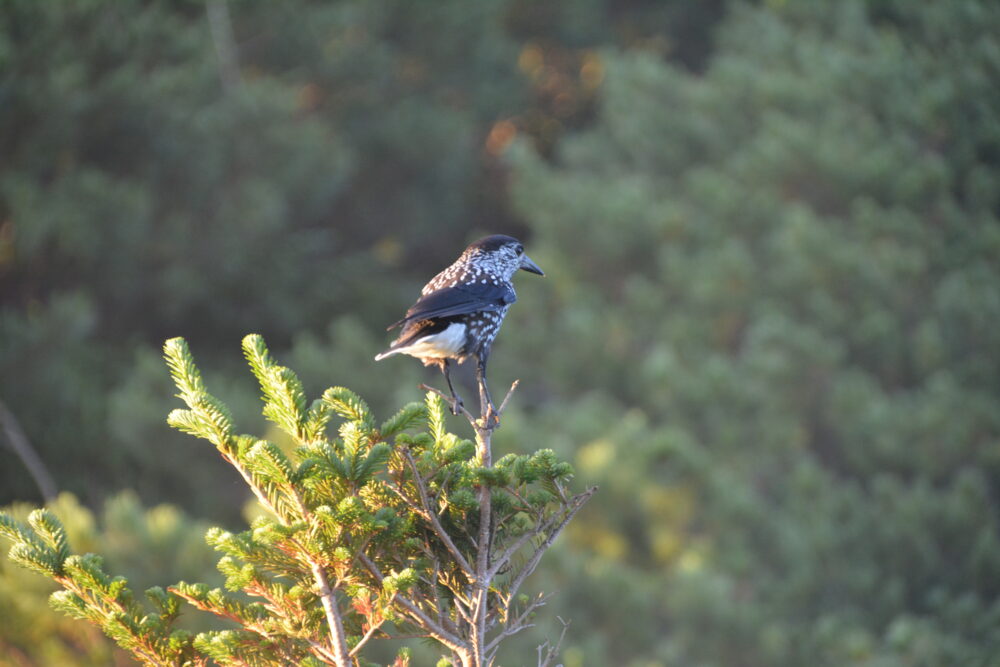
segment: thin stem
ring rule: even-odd
[[[328,648],[316,641],[308,638],[308,643],[313,650],[315,655],[319,656],[321,660],[329,664],[336,664],[335,658]]]
[[[596,491],[598,487],[593,486],[571,499],[571,505],[559,523],[548,534],[532,555],[516,577],[512,580],[507,594],[513,599],[523,582],[535,569],[543,554],[552,544],[568,523]]]
[[[512,621],[509,616],[510,606],[524,580],[536,569],[541,557],[594,492],[596,486],[570,499],[559,489],[562,510],[507,547],[496,561],[491,562],[490,555],[494,533],[492,506],[492,489],[484,480],[479,487],[479,529],[476,538],[476,558],[467,616],[456,603],[456,609],[469,626],[468,652],[452,649],[464,667],[490,667],[502,639],[530,626],[526,621],[531,611],[544,603],[546,598],[540,597]],[[480,385],[481,419],[476,419],[461,405],[459,410],[469,421],[475,431],[479,466],[485,468],[492,467],[492,434],[520,381],[513,383],[498,408],[494,408],[485,383],[485,370],[481,362],[476,374]],[[489,593],[493,580],[517,552],[537,536],[543,537],[525,564],[510,582],[504,596],[500,597],[501,605],[491,613],[489,607]],[[405,452],[420,493],[422,510],[436,521],[436,514],[431,510],[415,463],[410,454]],[[497,637],[487,643],[487,633],[497,622],[501,615],[506,621],[504,628]],[[558,643],[543,656],[542,651],[546,644],[539,651],[539,664],[548,664],[558,651]],[[433,392],[447,400],[448,396],[433,387],[421,385],[423,389]],[[462,564],[464,559],[455,558]]]
[[[525,622],[536,609],[542,606],[551,598],[551,595],[540,596],[527,605],[527,606],[516,618],[508,620],[503,631],[491,641],[487,647],[486,651],[492,655],[499,649],[499,645],[502,640],[507,637],[534,626],[534,624]]]
[[[372,625],[366,633],[359,641],[354,648],[350,651],[349,656],[352,658],[356,656],[364,646],[380,628],[384,621]]]
[[[558,639],[553,646],[547,641],[538,647],[538,667],[547,667],[557,655],[565,636],[569,626],[569,622],[565,621],[560,617],[556,618],[563,624],[563,628]],[[547,648],[544,658],[542,655],[542,650]]]
[[[497,411],[498,418],[504,411],[511,397],[518,386],[521,380],[517,379],[512,384],[501,404]]]
[[[410,467],[420,500],[421,512],[430,523],[433,531],[444,544],[464,572],[470,576],[474,574],[468,562],[456,546],[450,536],[444,529],[439,520],[437,514],[430,505],[425,485],[410,451],[404,447],[402,451],[409,467]]]
[[[434,598],[434,606],[437,613],[437,620],[440,625],[445,626],[445,615],[442,601],[439,594],[439,584],[440,572],[439,563],[437,558],[432,558],[433,568],[433,576],[428,583],[429,588]]]
[[[9,409],[4,402],[0,400],[0,424],[7,438],[10,447],[22,462],[38,488],[41,495],[46,502],[54,500],[58,492],[56,484],[41,458],[34,449],[15,416]]]
[[[337,667],[350,667],[350,660],[345,633],[342,621],[333,591],[330,586],[325,572],[319,564],[310,560],[311,570],[318,585],[321,599],[329,628],[334,657]]]
[[[304,547],[296,543],[309,564],[320,593],[321,600],[330,632],[330,639],[333,650],[333,655],[337,667],[349,667],[350,660],[342,618],[334,593],[322,564]],[[303,518],[309,519],[311,514],[297,487],[292,486],[292,495]]]
[[[451,403],[452,401],[449,395],[438,389],[422,383],[418,387],[425,391],[429,391],[438,395],[447,402]],[[462,405],[458,405],[458,408],[461,414],[467,418],[470,422],[475,423],[475,417]]]
[[[491,539],[492,493],[488,484],[482,482],[479,493],[480,513],[479,533],[477,541],[477,553],[473,603],[474,621],[472,639],[476,667],[485,667],[486,663],[485,651],[487,627],[486,622],[489,589],[492,578],[489,555]],[[492,464],[491,438],[492,429],[488,427],[476,427],[476,436],[481,467],[489,468]]]
[[[415,602],[401,595],[396,594],[396,601],[407,610],[418,626],[428,631],[429,634],[455,652],[462,653],[468,649],[467,644],[462,639],[448,631],[424,613]],[[361,555],[360,560],[381,585],[384,578],[377,565],[365,555]]]
[[[540,535],[545,533],[554,522],[554,519],[551,519],[538,529],[529,531],[522,535],[495,560],[493,568],[491,571],[491,576],[495,576],[511,559],[515,554],[529,542]]]

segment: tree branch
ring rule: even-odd
[[[517,379],[512,384],[496,412],[497,418],[503,413],[511,397],[519,385],[520,381],[521,380]]]
[[[329,629],[331,644],[337,667],[351,667],[344,628],[333,590],[322,567],[303,546],[297,544],[301,554],[309,565],[319,592]],[[288,524],[268,499],[266,495],[254,481],[251,473],[234,457],[221,450],[222,456],[236,468],[262,505],[270,511],[280,524],[287,526]],[[293,488],[293,496],[304,519],[309,516],[309,512],[297,490]]]
[[[429,617],[411,600],[404,596],[397,594],[395,598],[416,620],[418,625],[427,630],[430,635],[456,652],[463,652],[468,650],[468,646],[462,639],[448,631]],[[362,553],[360,560],[381,585],[384,578],[377,565]]]
[[[333,652],[337,667],[350,667],[350,659],[347,647],[345,633],[341,617],[333,591],[329,585],[329,581],[322,566],[310,559],[311,570],[317,584],[329,629]]]
[[[372,625],[369,629],[350,652],[349,657],[354,658],[379,629],[384,622],[384,621]]]
[[[557,655],[569,626],[569,622],[565,621],[560,617],[556,617],[563,625],[563,629],[556,643],[552,645],[547,641],[538,647],[538,667],[547,667]],[[544,658],[542,655],[542,650],[547,648]]]
[[[329,580],[321,563],[303,546],[294,541],[309,564],[319,591],[329,629],[333,655],[337,667],[349,667],[351,654],[348,650],[343,622],[334,592],[330,585]],[[292,486],[291,491],[300,513],[304,519],[308,520],[312,516],[297,487]]]
[[[551,594],[547,595],[539,595],[535,600],[531,601],[523,611],[516,618],[508,620],[503,631],[492,640],[486,648],[486,652],[492,655],[499,649],[499,644],[504,638],[515,634],[523,630],[534,626],[534,624],[526,624],[525,622],[533,611],[542,606],[551,598]]]
[[[489,554],[491,544],[492,492],[488,484],[481,482],[479,497],[480,508],[479,531],[477,542],[477,551],[473,603],[472,609],[474,618],[472,637],[473,649],[475,653],[474,659],[476,667],[485,667],[486,663],[485,653],[486,633],[486,618],[488,607],[488,595],[491,578]],[[492,466],[491,436],[495,423],[490,426],[484,418],[482,427],[474,423],[481,467],[488,468]]]
[[[523,582],[535,569],[543,554],[552,544],[568,523],[597,490],[598,486],[593,486],[571,499],[571,506],[557,526],[549,533],[530,558],[521,571],[512,581],[508,593],[512,600]]]
[[[451,538],[441,524],[436,512],[430,505],[423,479],[420,474],[409,448],[405,447],[401,449],[413,475],[415,485],[417,489],[422,509],[421,513],[430,523],[433,531],[444,544],[463,571],[471,578],[475,574],[464,556],[458,549]]]
[[[423,383],[419,385],[420,389],[434,393],[441,397],[445,402],[451,405],[455,405],[454,401],[451,396],[438,389]],[[465,408],[463,404],[458,404],[458,408],[463,415],[472,423],[475,424],[475,417]]]

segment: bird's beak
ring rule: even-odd
[[[544,276],[544,272],[525,254],[521,258],[519,268],[539,275]]]

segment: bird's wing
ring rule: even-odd
[[[490,284],[470,283],[439,289],[422,296],[407,312],[405,317],[386,328],[390,330],[407,322],[461,315],[481,311],[495,311],[516,301],[516,295],[512,287]]]

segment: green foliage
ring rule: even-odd
[[[13,541],[10,560],[53,578],[62,588],[49,599],[54,609],[94,624],[137,659],[148,665],[253,665],[304,664],[308,659],[346,667],[373,637],[391,638],[398,633],[432,637],[453,660],[491,662],[501,638],[524,629],[528,612],[542,601],[523,605],[515,618],[514,596],[543,553],[593,491],[569,498],[565,486],[571,471],[547,449],[528,457],[515,457],[494,468],[473,457],[476,446],[444,430],[442,400],[429,393],[426,406],[410,405],[388,422],[397,439],[386,441],[365,401],[345,387],[332,387],[308,410],[303,385],[293,371],[276,364],[260,336],[246,336],[243,351],[263,393],[264,415],[292,438],[296,446],[290,456],[272,442],[236,434],[228,409],[207,391],[185,341],[174,337],[164,344],[164,356],[187,410],[174,410],[168,421],[177,428],[208,440],[236,468],[267,512],[240,534],[213,527],[206,533],[206,542],[223,555],[217,566],[228,590],[183,581],[165,590],[156,586],[146,591],[153,612],[138,603],[125,577],[106,574],[101,556],[70,554],[66,531],[50,510],[34,510],[27,525],[0,514],[0,532]],[[174,627],[181,600],[239,627],[235,629],[207,630],[196,634]],[[331,410],[343,418],[338,438],[328,438],[323,427]],[[431,432],[409,436],[401,431],[420,417]],[[476,431],[480,450],[489,452],[489,430]],[[524,550],[530,555],[525,565],[512,563]],[[410,654],[403,652],[396,663],[405,664]],[[539,481],[551,494],[533,488]],[[495,631],[491,640],[479,628]]]
[[[65,7],[18,1],[5,3],[0,20],[0,53],[4,59],[0,183],[0,265],[4,286],[0,372],[4,394],[48,458],[70,457],[78,466],[97,459],[104,489],[114,489],[118,479],[158,466],[157,456],[132,450],[119,425],[110,430],[108,394],[135,382],[126,349],[150,351],[163,330],[199,330],[199,340],[228,340],[254,323],[270,319],[284,341],[303,328],[324,326],[330,313],[357,310],[355,273],[370,265],[391,270],[399,257],[400,237],[374,231],[386,220],[411,220],[403,241],[429,237],[428,230],[445,221],[453,231],[465,216],[467,193],[476,183],[475,151],[467,150],[480,128],[500,112],[496,101],[461,110],[440,102],[454,83],[442,80],[425,89],[420,81],[392,92],[404,63],[426,72],[447,56],[392,46],[386,35],[397,20],[414,22],[411,12],[359,2],[333,9],[325,3],[298,2],[271,8],[259,4],[233,11],[237,39],[259,40],[256,48],[241,50],[244,67],[259,74],[245,77],[238,90],[226,95],[219,85],[212,39],[202,6],[88,4]],[[471,20],[462,30],[476,43],[477,65],[486,67],[509,48],[488,15],[466,11]],[[208,474],[184,488],[184,479],[167,482],[150,473],[147,488],[182,488],[172,496],[199,498],[205,508],[217,504]],[[472,74],[472,62],[462,80],[480,80],[493,101],[518,88],[511,61],[483,79]],[[6,464],[3,487],[26,497],[32,490]],[[374,305],[391,303],[394,291],[365,287]],[[288,45],[310,65],[290,67]],[[454,167],[446,172],[423,169],[427,159]],[[399,110],[389,116],[370,112],[385,105]],[[59,481],[82,492],[73,475]],[[52,409],[73,419],[50,420]],[[112,436],[113,450],[96,446]],[[158,442],[177,442],[154,430]],[[13,378],[33,378],[16,387]],[[344,43],[330,51],[330,40]]]
[[[388,437],[396,435],[416,425],[419,421],[427,418],[427,413],[424,405],[417,403],[410,403],[404,407],[392,417],[385,421],[378,430],[383,437]]]
[[[593,45],[620,38],[637,44],[662,28],[671,32],[670,53],[706,50],[705,28],[718,19],[721,3],[675,2],[665,11],[647,3],[555,3],[543,11],[520,0],[444,1],[427,8],[389,0],[287,0],[281,3],[227,3],[240,75],[238,86],[224,86],[206,3],[125,3],[97,0],[74,4],[5,0],[0,11],[0,327],[0,393],[52,469],[59,486],[98,502],[128,479],[152,501],[180,502],[191,512],[227,521],[237,520],[239,504],[216,481],[227,469],[210,451],[197,451],[163,425],[156,407],[164,398],[157,350],[162,339],[185,330],[213,363],[205,373],[239,418],[256,407],[252,393],[237,382],[237,364],[219,362],[233,338],[264,326],[308,386],[326,387],[326,377],[345,377],[382,412],[414,399],[402,391],[418,381],[418,370],[365,364],[382,344],[376,333],[423,280],[480,231],[520,227],[506,200],[506,177],[486,139],[497,122],[508,118],[547,144],[587,117],[594,88],[579,84],[579,63]],[[0,503],[37,495],[15,459],[0,449]],[[544,48],[549,61],[527,75],[519,54]],[[74,472],[90,467],[86,482]],[[185,458],[171,455],[187,445]]]
[[[175,428],[190,434],[207,439],[224,452],[229,453],[233,446],[233,431],[232,418],[226,406],[205,391],[204,385],[185,341],[179,338],[168,340],[164,347],[164,354],[172,376],[180,391],[178,396],[188,404],[190,410],[175,410],[168,416],[168,423]]]
[[[835,665],[990,664],[1000,649],[996,597],[1000,536],[994,492],[1000,469],[990,444],[1000,432],[996,403],[1000,377],[996,321],[1000,280],[997,39],[1000,15],[994,3],[801,3],[737,8],[727,17],[704,75],[693,76],[644,53],[608,52],[599,114],[593,128],[564,142],[551,162],[522,147],[511,153],[517,205],[536,233],[534,255],[553,278],[553,288],[522,298],[506,324],[519,332],[509,356],[524,375],[543,362],[553,400],[510,438],[554,432],[553,448],[565,455],[580,441],[574,462],[584,479],[601,482],[603,500],[570,534],[593,558],[566,550],[547,574],[576,592],[574,606],[594,611],[581,625],[616,629],[587,639],[571,634],[565,664]],[[625,627],[616,618],[660,619]]]
[[[501,1],[423,5],[377,1],[229,3],[243,77],[240,87],[224,91],[202,4],[8,1],[0,12],[0,392],[60,482],[94,504],[123,483],[230,525],[239,519],[238,472],[161,424],[166,390],[156,345],[177,330],[189,333],[204,360],[204,380],[232,411],[211,400],[176,412],[175,427],[224,439],[227,424],[254,424],[255,437],[231,434],[231,456],[242,463],[263,439],[280,448],[315,517],[335,532],[341,514],[378,534],[406,536],[407,524],[335,498],[366,482],[372,445],[390,444],[386,467],[404,447],[430,471],[442,522],[475,522],[481,496],[474,485],[532,480],[519,499],[494,488],[498,508],[535,507],[553,497],[529,451],[550,447],[603,492],[540,573],[574,612],[560,660],[566,665],[879,665],[990,664],[1000,651],[997,617],[998,342],[998,17],[990,1],[912,2]],[[548,278],[522,284],[490,366],[494,385],[525,379],[495,438],[499,453],[516,452],[484,472],[474,464],[475,443],[447,436],[449,415],[428,426],[428,406],[413,403],[418,364],[370,364],[384,338],[381,329],[462,243],[485,231],[512,231],[526,240]],[[255,395],[223,351],[242,332],[262,328],[312,397],[336,377],[365,397],[379,416],[408,403],[393,419],[356,426],[322,399],[306,404],[301,446],[280,425],[264,432]],[[74,664],[66,646],[87,647],[92,665],[112,660],[86,625],[66,623],[45,609],[42,577],[9,566],[0,572],[3,647],[38,664]],[[145,518],[84,542],[60,513],[75,548],[107,554],[108,572],[164,571],[151,581],[206,581],[203,572],[174,574],[169,541],[151,539]],[[19,463],[1,447],[0,488],[8,500],[35,494]],[[272,519],[251,529],[275,567],[290,567],[272,547],[298,530]],[[514,638],[502,664],[522,664],[555,623],[540,614],[536,633]],[[285,469],[263,444],[257,455],[276,503]],[[258,573],[226,551],[225,576],[242,585]],[[293,395],[273,415],[287,426],[302,409]],[[305,588],[289,581],[273,594],[296,596]],[[148,553],[123,567],[115,552]],[[37,537],[41,568],[53,549]],[[330,420],[344,424],[338,438],[325,435]],[[351,550],[337,545],[335,562],[349,561]],[[416,646],[414,664],[435,663]]]
[[[352,391],[342,387],[334,387],[325,391],[323,395],[323,401],[341,417],[350,421],[359,432],[367,437],[374,434],[374,423],[368,405]]]
[[[68,494],[63,494],[46,509],[30,511],[26,506],[13,506],[0,513],[1,533],[15,542],[43,541],[41,534],[62,535],[52,542],[66,544],[62,576],[75,576],[110,593],[113,584],[115,591],[113,597],[128,600],[129,593],[123,587],[125,579],[136,584],[133,590],[148,588],[146,595],[152,605],[130,619],[138,624],[168,622],[179,613],[178,599],[152,584],[166,577],[197,577],[215,582],[218,578],[211,568],[211,552],[202,539],[206,527],[183,517],[174,507],[163,506],[147,510],[141,507],[133,494],[126,493],[107,501],[100,520]],[[6,561],[0,561],[0,640],[7,654],[0,658],[0,664],[107,665],[123,656],[112,651],[113,644],[102,637],[100,630],[69,620],[63,614],[101,624],[106,620],[81,592],[66,589],[54,591],[48,570],[45,577],[28,573]],[[85,559],[68,554],[70,544],[107,555],[108,569],[127,574],[114,582],[92,556]],[[191,643],[182,636],[189,630],[180,628],[162,638],[178,652]],[[181,625],[192,628],[189,619]]]

